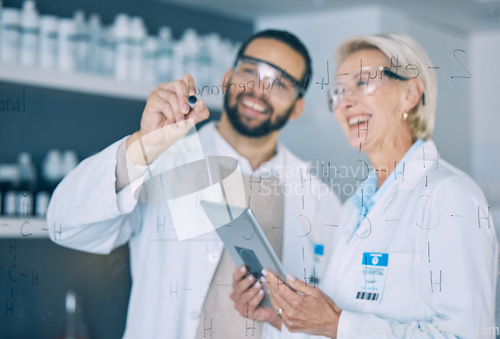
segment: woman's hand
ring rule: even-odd
[[[262,283],[258,281],[251,275],[247,275],[247,270],[245,266],[241,266],[234,271],[233,278],[233,291],[230,296],[234,303],[235,308],[243,317],[258,320],[256,321],[268,322],[278,329],[281,329],[281,322],[274,311],[270,308],[259,306],[259,304],[263,298],[265,293],[262,287]]]
[[[263,270],[265,278],[263,279],[270,294],[272,304],[275,310],[282,309],[280,316],[283,322],[290,332],[298,332],[316,335],[321,335],[334,338],[337,334],[338,321],[342,310],[325,294],[318,288],[303,282],[290,275],[287,275],[287,284],[297,292],[295,292],[285,285],[285,283],[274,274]]]

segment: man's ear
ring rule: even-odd
[[[233,74],[233,70],[232,69],[228,69],[224,74],[221,80],[221,84],[223,87],[224,89],[227,86]]]
[[[406,81],[407,88],[405,92],[404,102],[404,108],[405,106],[407,111],[411,111],[415,107],[416,107],[421,100],[422,99],[422,95],[424,91],[424,84],[420,78],[414,78]]]
[[[304,108],[305,102],[303,98],[298,98],[295,103],[292,111],[289,117],[289,120],[295,120],[299,118],[303,112]]]

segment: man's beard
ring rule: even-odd
[[[269,119],[265,121],[260,125],[255,127],[251,127],[245,124],[238,113],[238,102],[243,95],[252,96],[249,94],[240,93],[236,98],[236,102],[233,106],[229,106],[229,91],[224,98],[224,108],[230,122],[234,129],[242,135],[253,138],[256,138],[268,135],[272,132],[281,129],[286,123],[294,108],[294,104],[293,103],[286,113],[281,116],[277,116],[275,122],[272,121],[272,117],[274,113],[272,106],[265,101],[268,108]]]

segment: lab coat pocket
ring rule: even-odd
[[[389,253],[388,268],[386,281],[380,305],[381,316],[391,317],[392,318],[396,317],[400,321],[406,321],[414,318],[422,308],[418,306],[421,304],[420,287],[420,253]]]

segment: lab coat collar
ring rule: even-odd
[[[418,147],[405,165],[404,171],[397,176],[396,182],[400,183],[399,188],[406,190],[411,190],[419,183],[430,173],[438,170],[440,159],[439,151],[435,144],[432,140],[428,140]]]
[[[425,183],[425,177],[430,173],[437,170],[439,166],[440,158],[438,150],[436,146],[432,140],[428,140],[415,149],[408,159],[403,159],[404,165],[401,161],[395,168],[396,173],[389,174],[394,175],[394,179],[391,184],[385,190],[375,193],[376,198],[372,203],[369,209],[358,211],[361,215],[366,215],[370,212],[376,214],[380,207],[376,202],[382,199],[389,199],[389,201],[395,198],[394,192],[397,190],[411,191],[419,184]],[[351,234],[351,240],[357,228],[366,220],[362,216],[360,221],[354,224],[353,230]],[[357,203],[360,197],[354,196],[350,198],[350,203],[354,205],[357,210],[359,203]]]

